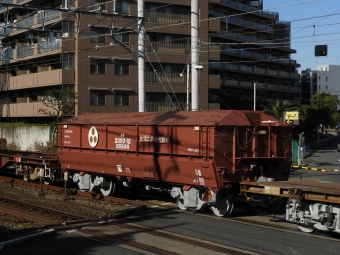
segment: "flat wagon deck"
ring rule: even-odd
[[[281,197],[289,199],[286,206],[286,220],[292,222],[298,223],[298,227],[305,232],[312,232],[315,230],[340,233],[340,183],[308,180],[298,180],[294,181],[262,182],[240,182],[240,193],[245,196],[250,203],[260,203],[264,197]]]
[[[290,198],[292,195],[297,194],[303,195],[304,200],[321,202],[330,203],[340,204],[340,183],[332,182],[327,182],[311,180],[296,180],[292,181],[288,181],[266,182],[240,182],[240,190],[241,194],[246,196],[250,194],[257,194],[271,196],[285,197]]]

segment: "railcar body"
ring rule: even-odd
[[[92,191],[99,190],[104,195],[110,195],[113,191],[116,183],[120,183],[127,187],[142,186],[146,189],[155,189],[168,190],[176,200],[178,205],[181,209],[191,208],[200,209],[207,204],[211,206],[216,215],[222,216],[231,212],[233,205],[233,195],[230,191],[233,184],[243,181],[253,181],[263,176],[277,180],[288,180],[291,163],[291,127],[286,124],[258,111],[246,111],[233,110],[229,111],[171,112],[120,113],[87,113],[58,124],[58,154],[62,169],[69,172],[70,176],[82,191]]]

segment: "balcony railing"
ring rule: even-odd
[[[0,54],[0,61],[4,62],[8,62],[13,59],[13,49],[11,48],[7,49],[4,49]]]
[[[241,71],[248,72],[252,72],[252,67],[244,66],[246,65],[241,65],[240,68]]]
[[[231,70],[238,70],[238,65],[236,64],[230,64],[226,63],[228,64],[223,64],[223,68]]]
[[[181,77],[181,73],[168,73],[152,72],[145,72],[145,82],[161,82],[168,83],[166,82],[175,83],[185,83],[186,85],[186,78],[185,76]]]
[[[7,28],[3,27],[0,27],[0,36],[4,36],[12,32],[14,31],[12,30],[14,30],[12,26],[10,27],[5,27]]]
[[[55,50],[60,49],[60,39],[55,39],[55,41],[53,42],[43,42],[38,44],[38,53],[40,54],[46,52],[52,51]]]
[[[240,54],[241,56],[252,57],[252,52],[248,51],[242,49],[241,51],[240,49]]]
[[[238,55],[239,51],[238,49],[235,49],[224,46],[221,46],[221,51],[225,53],[230,54]]]
[[[158,42],[153,42],[151,43],[145,43],[145,51],[148,52],[153,52],[153,48],[157,53],[165,53],[184,54],[189,54],[191,50],[191,48],[190,44],[178,43],[163,42],[157,43]]]
[[[295,94],[300,92],[300,88],[295,86],[289,86],[272,84],[262,83],[258,83],[256,87],[256,89],[261,90],[273,91],[286,92],[295,93]],[[223,79],[222,82],[221,86],[244,87],[242,88],[254,88],[254,83],[249,81],[240,81],[227,79]]]
[[[57,10],[43,10],[38,13],[38,22],[41,23],[45,20],[46,21],[52,20],[58,18],[60,16],[61,12]],[[45,18],[44,16],[45,14]]]
[[[190,15],[179,14],[171,13],[166,13],[156,12],[146,11],[145,14],[145,21],[147,22],[164,23],[171,24],[175,24],[190,25],[191,19]]]
[[[254,68],[254,73],[265,74],[266,73],[266,69],[255,67]]]
[[[252,82],[240,81],[240,87],[246,87],[251,88],[252,86]]]
[[[270,75],[277,76],[277,71],[275,70],[267,70],[267,74]]]
[[[21,58],[34,55],[34,48],[30,45],[31,46],[22,47],[17,49],[17,58]]]
[[[252,27],[253,26],[253,22],[248,20],[242,19],[240,19],[241,26],[242,25]]]
[[[266,60],[266,55],[261,53],[256,53],[255,51],[254,56],[255,58],[264,60],[265,58]]]
[[[32,16],[33,17],[29,17],[24,20],[21,21],[16,24],[17,30],[18,30],[22,28],[26,28],[30,27],[34,25],[34,17]]]
[[[234,80],[228,80],[224,79],[223,81],[222,79],[222,86],[238,86],[238,81]]]
[[[289,77],[289,73],[284,71],[279,71],[279,76],[288,77]]]
[[[179,110],[182,110],[186,108],[186,102],[176,102],[170,103],[172,102],[145,102],[145,108],[147,112],[155,112],[153,111],[163,112]]]

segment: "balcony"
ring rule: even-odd
[[[189,44],[180,43],[162,42],[156,43],[158,42],[154,42],[150,43],[145,43],[145,51],[148,52],[153,52],[154,49],[157,53],[177,54],[189,54],[191,50],[191,45]]]
[[[13,59],[13,49],[11,48],[7,48],[9,49],[3,49],[3,50],[0,55],[0,61],[3,62],[8,62]]]
[[[280,71],[278,72],[279,76],[284,77],[290,77],[290,73],[284,71]]]
[[[25,88],[38,87],[53,85],[64,84],[71,84],[75,82],[74,70],[58,69],[56,70],[48,71],[29,74],[10,77],[10,90],[21,89]]]
[[[258,83],[256,87],[257,90],[273,91],[282,92],[294,93],[295,94],[300,93],[300,87],[297,87],[281,85],[262,83]],[[222,87],[240,87],[249,89],[254,88],[254,84],[253,82],[245,81],[239,81],[235,80],[223,79],[222,82]]]
[[[34,55],[34,47],[32,47],[31,45],[29,46],[22,47],[17,49],[17,58],[23,58],[25,57]]]
[[[266,69],[255,67],[254,66],[254,71],[253,69],[254,73],[262,74],[265,74],[266,73]]]
[[[55,41],[53,42],[44,42],[38,43],[38,52],[39,54],[52,51],[55,50],[60,49],[60,39],[55,39]]]
[[[57,10],[43,10],[39,12],[38,13],[38,23],[42,23],[48,21],[58,18],[61,16],[61,12]]]
[[[23,117],[46,116],[45,114],[39,113],[39,109],[44,107],[42,103],[43,102],[34,102],[30,103],[18,103],[7,105],[3,105],[1,114],[5,117]],[[8,115],[9,112],[9,116]]]
[[[234,80],[228,80],[224,79],[222,82],[222,86],[232,86],[237,87],[238,85],[238,81]]]
[[[249,67],[245,65],[240,65],[240,71],[247,72],[252,72],[252,67]]]
[[[186,102],[178,102],[180,103],[174,102],[156,102],[150,101],[152,102],[145,102],[145,108],[146,112],[161,112],[174,111],[178,109],[185,109],[186,107]]]
[[[238,64],[230,64],[226,63],[228,64],[223,64],[223,68],[230,70],[234,70],[237,71],[238,69]]]
[[[267,73],[268,75],[277,76],[277,71],[275,70],[267,70]]]
[[[163,23],[172,24],[178,24],[183,25],[190,26],[191,22],[191,16],[189,15],[180,14],[172,13],[165,13],[149,11],[145,11],[145,22]]]
[[[153,82],[174,83],[181,83],[186,84],[186,76],[185,74],[182,78],[180,75],[180,73],[168,73],[152,72],[145,72],[145,82]]]

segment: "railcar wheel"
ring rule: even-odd
[[[298,228],[302,231],[306,233],[313,233],[315,230],[316,229],[312,226],[314,225],[306,224],[298,224]]]
[[[103,196],[108,196],[112,194],[114,192],[115,188],[115,183],[110,179],[105,179],[105,186],[101,186],[100,189],[101,192]]]
[[[218,193],[216,198],[216,202],[215,204],[211,206],[211,209],[215,215],[221,217],[230,215],[231,211],[232,212],[234,205],[234,199],[233,194],[227,191],[226,191]]]
[[[180,197],[178,197],[175,199],[178,207],[182,210],[187,210],[187,207],[184,206],[184,199]]]

